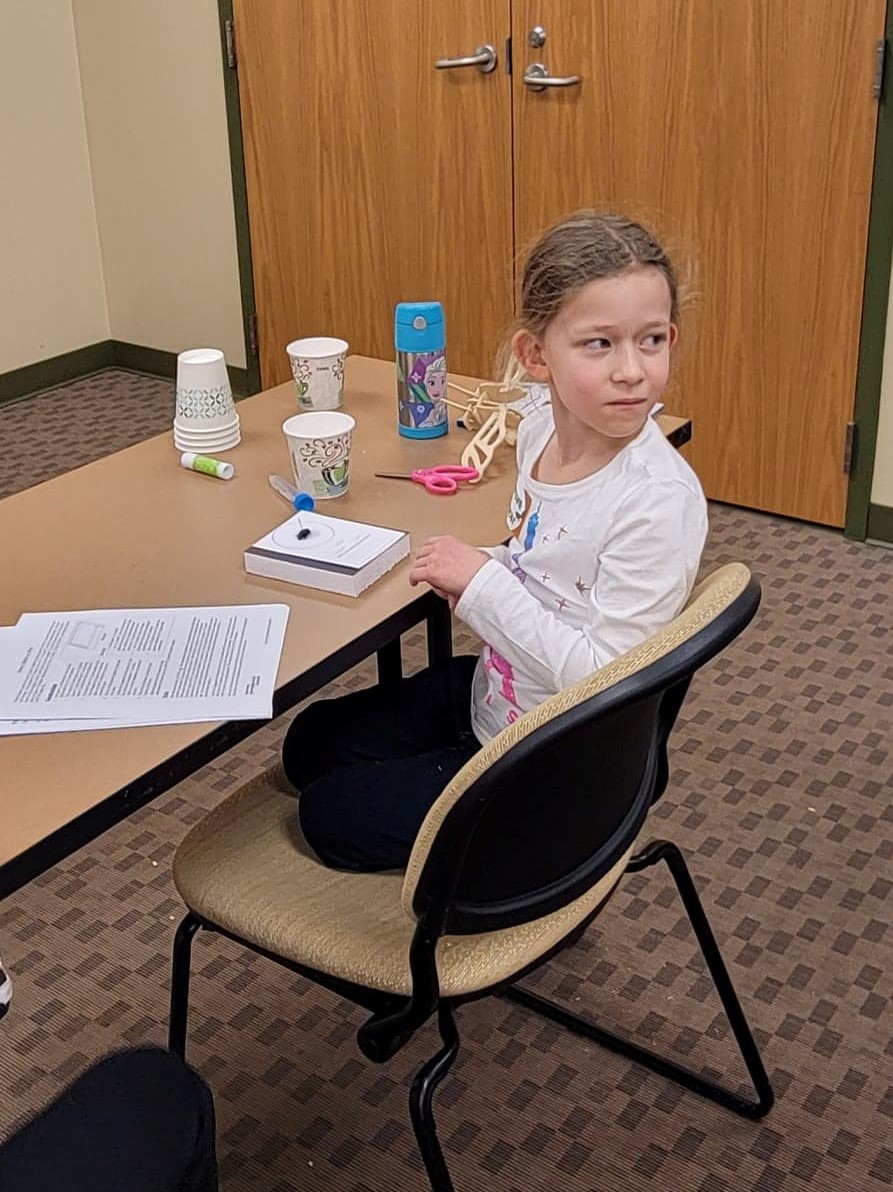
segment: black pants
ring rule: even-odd
[[[283,745],[283,765],[287,776],[300,794],[298,807],[301,828],[309,844],[328,866],[368,872],[405,867],[418,829],[445,785],[480,747],[471,727],[470,696],[476,658],[462,655],[391,685],[373,687],[330,700],[315,701],[297,715],[290,726]]]
[[[87,1071],[42,1112],[0,1148],[0,1189],[4,1192],[217,1192],[214,1109],[210,1092],[200,1078],[171,1053],[152,1048],[114,1054]]]

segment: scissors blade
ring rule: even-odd
[[[413,476],[408,473],[382,472],[375,472],[375,476],[381,478],[394,478],[412,480]]]

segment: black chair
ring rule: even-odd
[[[741,564],[729,564],[699,585],[683,613],[661,632],[621,658],[526,714],[482,748],[447,786],[419,831],[405,874],[352,874],[325,869],[296,840],[294,797],[275,770],[244,786],[192,829],[176,853],[173,878],[189,910],[177,932],[173,954],[170,1047],[184,1054],[191,941],[200,928],[219,932],[352,1001],[370,1013],[358,1032],[359,1048],[373,1062],[386,1062],[435,1015],[443,1046],[417,1073],[410,1092],[410,1115],[434,1192],[450,1192],[453,1186],[439,1142],[432,1109],[433,1094],[454,1061],[460,1044],[453,1011],[464,1003],[491,994],[502,994],[749,1118],[764,1116],[773,1104],[773,1091],[686,865],[676,845],[657,840],[636,854],[634,845],[652,804],[663,792],[668,780],[667,743],[693,674],[743,631],[759,607],[760,587]],[[666,861],[681,895],[754,1086],[756,1099],[748,1099],[516,986],[519,980],[579,937],[604,904],[625,872],[635,872]]]

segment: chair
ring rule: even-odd
[[[744,630],[759,606],[760,588],[744,565],[729,563],[701,582],[681,615],[647,642],[526,714],[483,747],[447,785],[420,829],[405,874],[353,874],[326,869],[298,846],[294,797],[273,771],[243,786],[191,830],[176,853],[173,878],[189,911],[175,933],[169,1046],[184,1055],[191,942],[199,928],[216,931],[353,1001],[370,1013],[358,1032],[359,1049],[373,1062],[386,1062],[435,1015],[443,1046],[418,1070],[409,1095],[414,1131],[434,1192],[452,1192],[452,1183],[436,1132],[432,1098],[459,1051],[455,1008],[488,994],[503,994],[749,1118],[763,1117],[773,1105],[773,1091],[681,852],[668,841],[654,841],[637,854],[634,845],[653,801],[662,794],[668,779],[667,742],[693,674]],[[753,1083],[757,1099],[748,1099],[517,987],[516,982],[579,937],[626,874],[665,860],[679,890]]]

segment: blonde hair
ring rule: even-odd
[[[615,276],[633,268],[649,266],[657,268],[667,280],[671,305],[671,322],[678,319],[679,286],[675,269],[664,248],[642,224],[621,215],[591,210],[581,210],[561,220],[542,233],[528,253],[523,270],[517,306],[517,320],[505,338],[501,355],[501,371],[504,381],[516,381],[523,378],[523,371],[511,349],[511,339],[518,330],[525,329],[540,337],[562,307],[580,290],[593,281]]]

